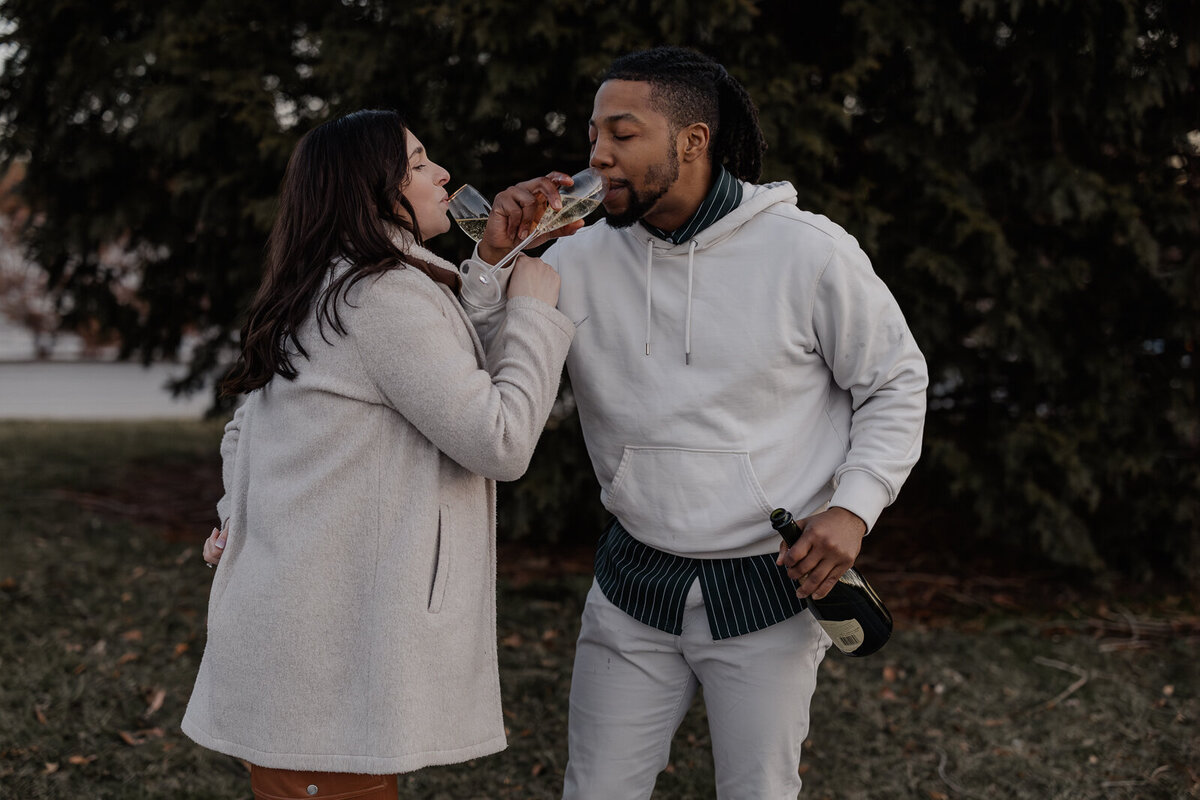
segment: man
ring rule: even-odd
[[[801,787],[798,766],[819,664],[830,642],[805,607],[804,597],[822,598],[856,558],[863,538],[899,490],[919,454],[925,407],[926,365],[895,302],[852,237],[826,218],[796,209],[796,193],[788,182],[756,185],[764,146],[755,108],[741,85],[713,60],[680,48],[659,48],[615,60],[598,90],[589,127],[592,166],[609,180],[605,219],[556,244],[542,257],[562,275],[559,307],[578,327],[567,364],[584,434],[606,508],[614,515],[598,547],[595,578],[583,615],[570,696],[568,761],[564,797],[608,800],[650,797],[658,772],[668,764],[670,741],[698,686],[703,684],[720,798],[795,798]],[[554,206],[562,176],[553,175],[502,192],[495,204],[508,224],[489,228],[476,257],[493,264],[532,227],[547,200]],[[467,261],[463,300],[485,337],[504,313],[471,278],[479,265]],[[776,505],[792,509],[805,533],[790,551],[782,547],[767,518]]]

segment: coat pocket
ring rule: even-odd
[[[611,486],[601,495],[604,504],[639,541],[673,552],[687,553],[720,550],[730,545],[729,534],[762,527],[772,508],[754,472],[747,452],[655,447],[626,447]]]
[[[432,569],[428,607],[428,611],[435,614],[440,612],[447,586],[450,567],[450,547],[451,541],[450,510],[448,505],[442,504],[439,508],[439,514],[436,538],[435,555]]]

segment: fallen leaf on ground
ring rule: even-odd
[[[161,708],[164,702],[166,694],[165,690],[161,689],[157,689],[151,696],[148,702],[148,706],[146,710],[143,714],[144,717],[149,717]]]
[[[164,729],[157,727],[146,729],[140,729],[133,733],[126,731],[118,731],[118,736],[127,744],[131,746],[137,746],[143,744],[151,739],[158,738],[162,738],[165,734]]]

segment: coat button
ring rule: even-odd
[[[306,790],[308,795],[315,795],[318,791],[318,787],[315,785],[309,785]]]

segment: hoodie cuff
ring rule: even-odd
[[[500,290],[498,296],[493,284],[485,284],[480,281],[480,276],[491,270],[492,266],[483,261],[479,255],[478,243],[471,257],[461,263],[459,270],[462,281],[460,297],[465,304],[481,309],[490,309],[504,304],[508,284],[516,258],[512,260],[488,281],[498,282]]]
[[[850,469],[840,475],[837,487],[828,505],[842,507],[859,516],[866,524],[868,533],[872,530],[884,508],[892,502],[893,498],[888,487],[868,472],[858,469]]]

